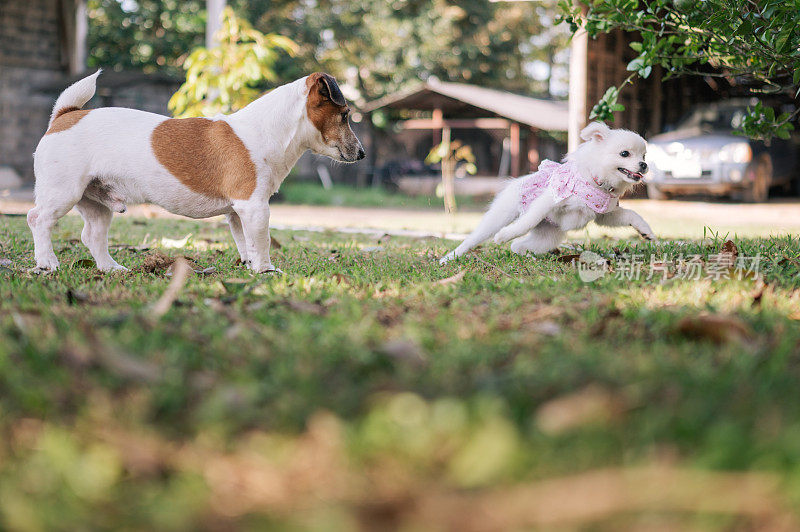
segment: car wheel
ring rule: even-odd
[[[763,154],[753,163],[752,170],[748,170],[748,172],[752,171],[754,176],[750,185],[744,192],[744,200],[749,203],[758,203],[765,202],[768,198],[770,185],[771,185],[773,169],[771,159],[768,154]]]
[[[667,194],[658,188],[655,184],[651,183],[647,183],[646,185],[648,198],[656,200],[663,200],[668,199]]]

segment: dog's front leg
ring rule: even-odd
[[[497,232],[494,238],[495,243],[499,244],[510,240],[520,236],[528,232],[538,225],[547,215],[554,205],[554,199],[550,191],[546,191],[533,201],[527,210],[514,222]]]
[[[225,215],[233,238],[242,263],[246,265],[248,261],[246,240],[239,215],[234,212]]]
[[[610,227],[625,226],[632,226],[644,239],[652,241],[657,239],[649,225],[639,214],[631,210],[620,207],[612,211],[597,216],[595,221],[598,225]]]
[[[233,208],[240,220],[245,242],[247,259],[252,270],[258,273],[281,271],[274,267],[270,260],[269,207],[268,203],[264,201],[247,201],[243,202],[235,202]]]

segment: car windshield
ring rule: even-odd
[[[725,107],[709,106],[695,109],[679,123],[676,129],[680,130],[698,128],[703,131],[728,131],[739,128],[743,118],[746,113],[746,109],[742,107]]]

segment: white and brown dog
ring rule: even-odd
[[[364,149],[348,124],[349,108],[333,76],[319,72],[274,89],[235,113],[208,118],[171,119],[161,115],[125,108],[80,109],[94,94],[99,71],[68,87],[56,101],[47,131],[39,143],[34,156],[36,206],[26,216],[34,238],[36,268],[38,272],[55,270],[60,265],[52,247],[51,232],[55,222],[75,206],[85,221],[80,240],[88,247],[100,271],[123,269],[108,253],[108,231],[113,212],[124,212],[127,204],[151,202],[177,214],[199,219],[225,214],[242,261],[257,273],[277,270],[270,261],[269,200],[306,149],[342,162],[354,162],[364,157]]]
[[[456,248],[440,260],[441,265],[460,256],[492,236],[497,244],[514,239],[510,250],[519,254],[548,252],[558,247],[568,231],[583,228],[592,220],[602,226],[631,226],[645,239],[654,241],[655,237],[650,227],[636,212],[619,206],[618,199],[633,185],[641,181],[648,167],[645,161],[646,141],[634,132],[622,129],[613,130],[603,123],[595,122],[582,129],[581,138],[586,141],[574,151],[566,155],[562,163],[545,160],[536,172],[514,180],[499,193],[475,230]]]

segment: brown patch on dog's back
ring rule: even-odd
[[[174,176],[190,189],[198,193],[213,197],[229,199],[248,199],[252,194],[256,185],[256,168],[245,145],[228,123],[204,118],[185,118],[183,119],[169,119],[162,122],[154,129],[151,139],[151,146],[158,161]]]
[[[50,126],[46,132],[45,135],[64,131],[72,127],[92,110],[82,110],[74,106],[60,109],[56,114]]]
[[[332,140],[340,140],[342,133],[342,126],[341,113],[347,109],[346,105],[338,105],[322,94],[317,87],[321,83],[323,83],[326,76],[335,82],[331,76],[318,72],[308,76],[306,83],[309,91],[306,103],[307,114],[310,120],[313,124],[320,132],[325,142]]]

